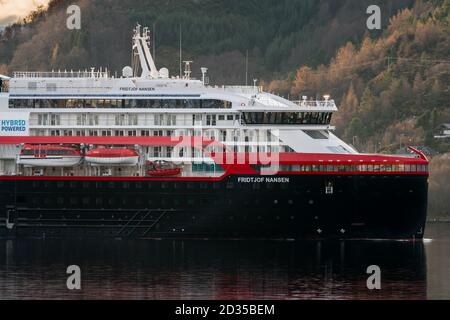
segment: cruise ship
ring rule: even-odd
[[[138,25],[134,30],[132,40],[133,64],[122,69],[122,75],[111,76],[108,70],[33,72],[16,72],[10,77],[1,75],[0,113],[0,238],[82,237],[143,238],[303,239],[308,238],[421,239],[424,234],[427,207],[428,161],[424,154],[410,146],[411,155],[401,156],[362,154],[333,134],[332,115],[339,110],[328,95],[319,100],[305,97],[298,101],[292,101],[264,91],[256,82],[251,86],[209,86],[208,68],[201,68],[202,79],[192,79],[192,61],[186,61],[183,75],[171,76],[167,68],[157,69],[151,51],[149,30]]]

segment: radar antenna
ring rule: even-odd
[[[185,65],[185,68],[184,73],[185,79],[190,79],[191,77],[192,72],[191,67],[191,63],[192,65],[193,61],[183,61]]]

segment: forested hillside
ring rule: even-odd
[[[401,144],[426,145],[442,151],[448,151],[448,143],[441,143],[433,137],[434,130],[441,122],[450,122],[450,42],[449,25],[450,0],[435,0],[433,1],[417,1],[413,8],[405,9],[390,19],[389,25],[379,38],[368,33],[360,43],[348,42],[340,48],[329,64],[312,67],[307,65],[300,68],[285,80],[270,82],[269,90],[296,97],[300,95],[314,96],[326,93],[331,94],[338,102],[341,111],[333,118],[339,134],[349,141],[354,141],[358,148],[367,151],[385,150],[391,152],[396,151]]]
[[[156,29],[156,54],[159,67],[166,66],[174,73],[178,74],[179,30],[181,24],[183,38],[184,58],[193,60],[197,75],[201,66],[210,67],[210,79],[216,84],[229,83],[242,84],[245,80],[245,55],[249,53],[249,77],[269,80],[293,70],[305,64],[313,66],[328,62],[342,44],[348,41],[359,42],[366,31],[366,8],[371,4],[380,3],[383,11],[384,24],[400,9],[410,6],[414,0],[376,1],[370,0],[167,0],[52,0],[48,10],[35,12],[23,22],[6,29],[0,42],[0,65],[8,71],[30,69],[86,68],[90,66],[107,67],[111,70],[119,70],[130,62],[131,31],[136,22]],[[79,4],[82,11],[82,28],[78,31],[71,31],[66,28],[66,8],[73,3]]]
[[[285,79],[272,81],[267,86],[270,91],[297,98],[301,95],[315,96],[327,93],[332,95],[337,101],[340,109],[333,121],[339,135],[364,152],[382,152],[393,153],[407,145],[422,146],[442,154],[431,159],[430,194],[430,208],[429,212],[431,217],[450,217],[450,140],[434,139],[437,126],[450,121],[450,0],[419,1],[411,8],[405,9],[390,19],[388,26],[381,35],[366,34],[360,43],[349,42],[338,49],[336,54],[329,63],[317,66],[305,65],[288,75]]]

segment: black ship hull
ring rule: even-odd
[[[221,180],[205,179],[171,179],[165,180],[137,178],[91,178],[9,177],[0,178],[0,237],[12,238],[23,237],[66,237],[157,238],[244,238],[267,239],[336,238],[401,239],[419,239],[423,237],[426,218],[428,175],[380,175],[320,175],[306,174],[304,175],[268,176],[231,175]]]

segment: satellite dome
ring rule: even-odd
[[[166,68],[161,68],[159,72],[159,77],[164,79],[168,79],[169,77],[169,70]]]
[[[131,67],[129,66],[127,66],[122,69],[122,76],[126,78],[129,78],[133,76],[133,71]]]

